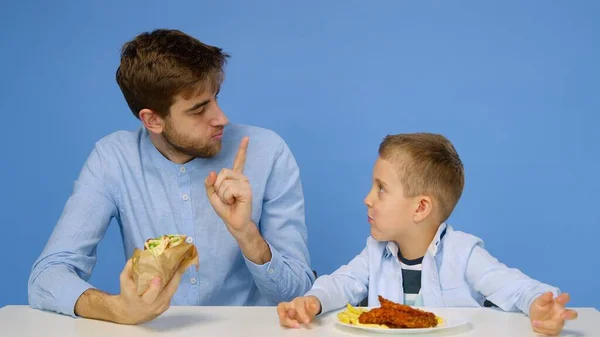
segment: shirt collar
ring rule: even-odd
[[[433,240],[428,248],[428,252],[433,256],[437,254],[440,245],[447,231],[447,225],[444,221],[439,227]]]
[[[397,257],[398,255],[398,245],[393,241],[388,241],[386,247],[384,251],[384,256],[382,256],[386,259],[392,257]]]
[[[447,225],[444,221],[439,227],[433,240],[429,246],[427,251],[434,257],[437,253],[440,245],[446,233],[447,229]],[[398,257],[398,245],[393,241],[389,241],[386,246],[383,257],[386,259],[392,256],[396,258]]]

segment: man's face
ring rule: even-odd
[[[202,158],[210,158],[218,154],[221,148],[221,140],[224,128],[229,122],[225,115],[218,105],[216,92],[205,92],[197,96],[192,97],[188,99],[178,96],[170,109],[169,115],[164,119],[165,124],[162,136],[165,142],[171,149],[181,154]]]

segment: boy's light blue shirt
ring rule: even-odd
[[[236,125],[230,125],[225,128],[221,151],[215,158],[205,159],[197,158],[183,165],[177,165],[160,154],[151,142],[146,129],[142,128],[135,132],[120,131],[107,136],[97,143],[83,167],[61,216],[44,250],[33,266],[28,287],[29,302],[32,307],[74,316],[74,305],[81,294],[93,286],[87,282],[96,262],[96,247],[104,235],[111,220],[116,219],[121,231],[125,256],[130,259],[135,248],[143,249],[145,239],[165,234],[183,234],[192,238],[199,254],[199,272],[193,266],[186,272],[172,301],[172,305],[275,305],[281,301],[287,301],[308,291],[314,280],[308,252],[303,193],[297,164],[287,144],[275,132],[255,127]],[[240,142],[245,135],[250,139],[244,173],[249,179],[253,194],[252,218],[271,249],[272,260],[264,265],[257,265],[246,258],[220,218],[215,213],[206,196],[204,181],[209,172],[231,167]]]
[[[421,294],[416,305],[430,307],[480,307],[486,299],[506,311],[521,311],[528,314],[532,302],[539,296],[548,291],[558,295],[558,289],[532,279],[516,269],[507,267],[489,254],[483,247],[483,243],[479,238],[463,232],[453,230],[451,226],[443,223],[439,228],[423,259],[421,279]],[[368,306],[375,307],[380,305],[378,295],[398,303],[404,303],[404,294],[402,286],[402,272],[398,256],[398,246],[393,242],[379,242],[369,236],[366,248],[348,264],[341,267],[330,275],[324,275],[318,278],[306,296],[315,295],[321,302],[322,309],[321,314],[344,307],[348,303],[356,305],[368,296]]]

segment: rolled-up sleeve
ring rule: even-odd
[[[97,245],[104,235],[112,218],[117,212],[113,197],[109,191],[108,184],[105,178],[106,163],[97,144],[87,159],[74,186],[74,190],[69,198],[57,223],[43,251],[33,265],[28,284],[28,301],[32,308],[52,311],[75,317],[74,308],[76,302],[82,293],[93,287],[88,281],[96,262],[96,253]]]
[[[296,161],[287,145],[282,142],[266,184],[261,216],[259,224],[261,235],[270,248],[272,257],[270,261],[262,265],[258,265],[245,258],[246,264],[252,274],[259,291],[263,294],[274,304],[284,301],[288,301],[303,294],[310,289],[314,281],[314,275],[310,266],[310,258],[307,243],[307,230],[305,222],[304,199],[299,170]]]

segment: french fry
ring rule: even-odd
[[[357,308],[347,303],[345,310],[338,313],[337,316],[338,320],[346,324],[369,327],[373,327],[377,328],[388,329],[388,327],[384,325],[370,324],[363,324],[359,322],[359,317],[362,313],[368,311],[365,309]]]
[[[367,310],[361,309],[354,307],[348,303],[346,306],[348,311],[357,315],[359,315]]]

